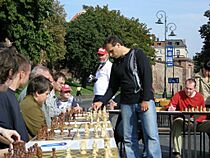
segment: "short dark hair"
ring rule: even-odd
[[[122,45],[124,45],[122,41],[115,35],[111,35],[107,37],[104,42],[103,47],[105,48],[107,44],[112,44],[114,46],[118,43]]]
[[[193,83],[195,84],[194,88],[195,86],[196,88],[196,80],[194,78],[190,78],[186,80],[185,81],[185,85],[188,83],[186,82]]]
[[[66,75],[65,77],[64,73],[60,72],[57,72],[53,74],[53,78],[55,82],[56,81],[61,77],[65,79],[66,81]]]
[[[19,65],[18,64],[17,59],[16,57],[18,53],[15,47],[11,46],[13,47],[1,48],[0,51],[0,83],[3,84],[4,84],[7,79],[12,77],[13,75],[17,73]],[[12,72],[12,74],[9,73]]]
[[[43,76],[41,75],[38,76],[34,78],[30,81],[28,86],[27,89],[27,95],[32,94],[36,92],[39,94],[41,94],[45,92],[49,89],[51,91],[53,87],[50,81],[51,80],[49,80]]]
[[[24,71],[24,72],[28,71],[28,66],[31,65],[30,60],[28,58],[21,54],[17,54],[16,58],[17,56],[17,63],[19,66],[18,71]]]

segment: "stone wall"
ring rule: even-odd
[[[183,88],[183,84],[186,79],[192,77],[193,75],[193,70],[194,66],[192,61],[188,59],[184,59],[180,60],[177,59],[174,65],[174,77],[180,78],[179,79],[179,83],[171,84],[168,83],[168,79],[169,77],[173,77],[173,67],[170,67],[166,69],[166,84],[167,92],[168,94],[172,92],[172,88],[174,85],[174,94]],[[155,93],[162,94],[164,90],[164,77],[165,63],[160,61],[156,61],[155,65],[152,66],[153,78],[153,88]]]

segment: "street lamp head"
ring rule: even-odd
[[[167,36],[175,36],[177,35],[173,32],[175,31],[171,31],[171,33]]]
[[[162,24],[164,23],[160,20],[162,19],[158,19],[158,21],[154,23],[158,24]]]
[[[177,27],[175,23],[168,23],[167,25],[167,29],[168,29],[172,32],[167,36],[175,36],[177,35],[173,32],[175,31]]]

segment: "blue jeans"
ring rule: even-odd
[[[126,154],[127,158],[139,158],[140,156],[140,152],[137,133],[138,125],[138,118],[140,118],[142,124],[142,128],[144,135],[146,153],[149,158],[161,158],[161,152],[159,139],[157,125],[157,117],[154,100],[150,100],[149,103],[149,108],[150,109],[145,112],[141,112],[140,105],[138,104],[121,104],[121,110],[123,123],[124,141]]]

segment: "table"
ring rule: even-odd
[[[161,111],[157,111],[157,115],[165,115],[169,116],[169,126],[171,130],[172,121],[173,121],[172,116],[177,115],[179,115],[183,117],[183,120],[187,119],[189,124],[190,122],[190,117],[196,115],[210,115],[210,111],[202,112],[197,112],[179,111],[163,111],[159,110]],[[191,138],[191,131],[189,127],[187,132],[188,138],[188,158],[192,158],[191,145],[191,141],[190,136]],[[172,139],[171,131],[169,133],[169,157],[172,157],[171,145]],[[195,120],[194,123],[193,133],[194,137],[194,149],[196,152],[196,131]],[[184,132],[183,139],[183,149],[185,149],[185,133],[184,126],[185,128],[185,123],[183,123],[183,134]],[[119,109],[115,109],[117,110],[109,110],[109,113],[116,114],[118,114],[122,111]],[[185,150],[183,150],[183,157],[185,154]],[[194,157],[197,158],[197,154],[194,154]]]
[[[65,126],[63,132],[68,134],[70,128],[72,136],[65,137],[64,135],[61,139],[61,137],[56,137],[56,139],[52,140],[38,140],[34,139],[30,141],[26,144],[26,148],[28,148],[32,146],[36,143],[40,146],[44,154],[45,154],[50,151],[54,148],[58,151],[58,154],[66,154],[66,150],[71,149],[71,154],[72,152],[73,157],[80,157],[82,156],[87,158],[92,155],[93,144],[96,143],[99,150],[98,154],[101,154],[97,157],[104,157],[105,153],[106,144],[107,138],[108,140],[110,145],[109,146],[112,156],[108,156],[111,158],[115,158],[119,157],[118,150],[116,143],[115,144],[114,134],[110,121],[107,120],[107,125],[105,130],[108,136],[109,137],[104,137],[100,136],[96,138],[94,138],[95,125],[97,125],[98,130],[99,134],[102,134],[102,126],[104,123],[104,121],[92,121],[90,122],[85,119],[77,119],[79,120],[69,122],[65,122]],[[80,154],[81,146],[85,141],[85,150],[87,151],[87,155],[82,155]],[[91,123],[91,127],[89,128],[88,129],[89,133],[89,137],[85,137],[85,130],[86,132],[85,126]],[[53,131],[55,131],[56,135],[59,135],[61,132],[60,128]],[[80,133],[80,137],[77,137],[77,133]]]

